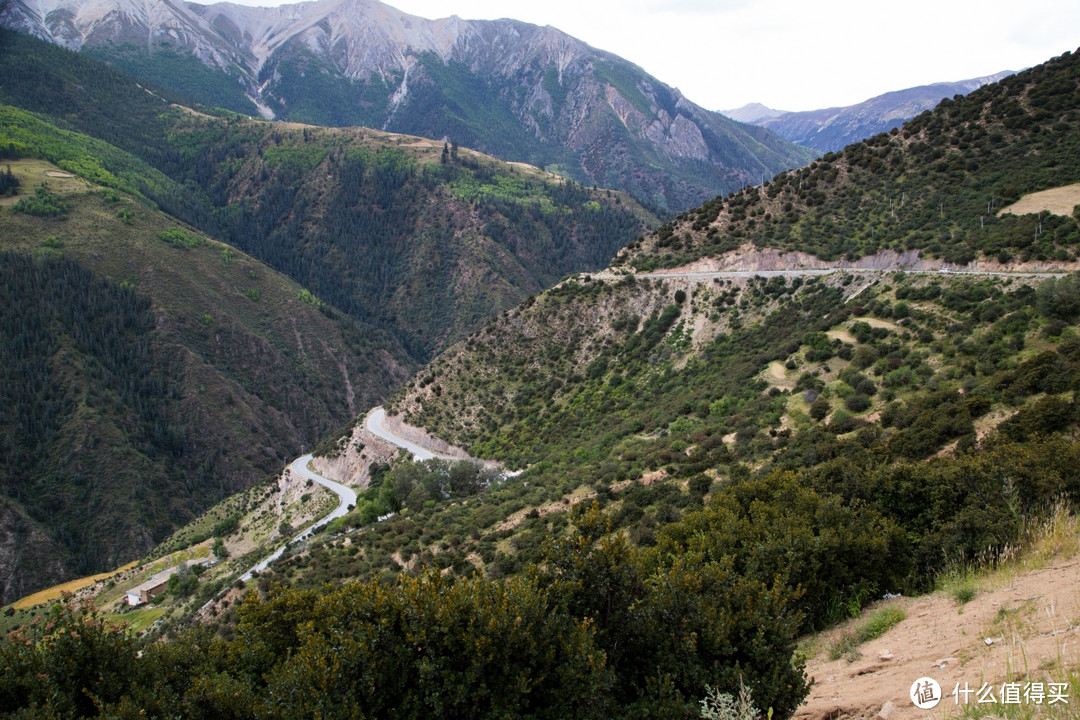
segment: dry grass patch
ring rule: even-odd
[[[90,576],[77,579],[48,588],[27,596],[15,602],[13,607],[17,610],[28,608],[43,603],[60,599],[63,593],[72,593],[92,585],[97,582],[108,579],[127,570],[134,568],[138,565],[138,561],[133,561],[114,570]]]
[[[1074,184],[1033,193],[1024,196],[1018,201],[1000,210],[997,215],[1012,214],[1019,215],[1046,212],[1063,216],[1071,216],[1076,205],[1080,205],[1080,183]]]

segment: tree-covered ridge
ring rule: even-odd
[[[393,333],[415,358],[425,358],[475,327],[491,313],[506,309],[570,272],[603,267],[619,248],[659,222],[653,214],[623,195],[590,189],[535,170],[502,163],[452,145],[444,151],[442,143],[358,128],[332,129],[279,124],[185,110],[167,93],[149,92],[125,75],[90,58],[7,32],[0,47],[0,66],[12,70],[0,84],[0,100],[37,114],[10,108],[0,120],[0,146],[12,157],[43,157],[94,182],[141,193],[162,208],[212,236],[243,249],[296,280],[332,306]]]
[[[0,471],[5,507],[0,517],[4,597],[7,602],[45,585],[114,567],[149,550],[179,526],[225,496],[250,486],[363,408],[380,400],[410,370],[407,354],[387,334],[330,309],[303,303],[303,289],[252,258],[176,223],[137,198],[72,177],[43,178],[57,167],[41,161],[16,159],[10,166],[22,193],[0,209],[0,248],[4,253],[3,343],[6,375],[2,435],[6,444]]]
[[[616,250],[652,223],[652,216],[623,195],[588,189],[527,167],[514,167],[457,147],[362,129],[289,128],[258,121],[228,122],[191,116],[179,122],[168,138],[190,169],[187,178],[207,190],[216,223],[230,242],[298,280],[327,302],[353,316],[393,331],[416,357],[425,357],[473,328],[492,311],[508,308],[569,272],[604,266]]]
[[[997,215],[997,211],[1026,194],[1080,181],[1080,55],[1066,53],[1043,64],[953,100],[946,100],[896,130],[831,153],[802,169],[781,173],[765,184],[716,199],[662,227],[656,234],[624,250],[616,261],[642,269],[676,266],[752,243],[757,246],[809,252],[824,259],[854,259],[886,249],[913,250],[960,265],[981,258],[1001,260],[1074,260],[1080,236],[1073,223],[1058,217]]]

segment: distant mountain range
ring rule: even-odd
[[[720,111],[734,120],[767,128],[794,143],[823,152],[836,151],[850,144],[896,128],[923,112],[934,108],[942,99],[966,94],[982,86],[1012,75],[1015,71],[1002,71],[993,75],[954,82],[937,83],[885,93],[855,105],[798,112],[791,112],[773,109],[759,103],[752,103],[736,109]]]
[[[453,17],[433,21],[409,15],[374,0],[323,0],[264,9],[221,3],[207,6],[173,0],[8,0],[0,9],[0,24],[103,59],[126,71],[205,103],[264,117],[326,125],[358,125],[452,141],[506,159],[546,167],[584,183],[624,190],[661,208],[680,210],[813,159],[814,154],[762,129],[743,125],[700,107],[623,58],[593,48],[556,29],[511,20],[471,21]]]

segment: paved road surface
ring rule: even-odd
[[[380,405],[371,410],[365,418],[364,423],[366,429],[378,437],[396,446],[411,452],[417,460],[427,460],[437,458],[449,460],[461,460],[459,458],[434,452],[395,434],[385,427],[386,410]]]
[[[308,454],[297,459],[291,464],[289,469],[293,474],[313,481],[325,487],[339,496],[339,504],[333,511],[283,545],[271,555],[258,563],[246,572],[240,579],[245,582],[251,579],[254,572],[261,572],[280,557],[288,545],[312,536],[315,532],[335,519],[343,516],[348,513],[351,506],[355,506],[357,499],[357,494],[351,488],[330,480],[309,470],[307,466],[313,456]]]
[[[460,457],[437,453],[399,436],[395,435],[384,423],[386,415],[384,407],[378,406],[371,410],[365,418],[364,423],[366,429],[378,437],[413,454],[416,460],[426,460],[436,458],[452,461],[461,461]],[[525,470],[508,471],[498,462],[494,461],[472,460],[491,468],[496,468],[504,477],[511,478],[519,475]]]
[[[902,268],[883,269],[851,268],[838,267],[825,269],[755,270],[733,271],[697,271],[675,272],[656,271],[632,274],[636,278],[690,278],[695,279],[728,278],[790,276],[818,276],[844,272],[853,274],[896,273],[938,275],[949,276],[953,275],[978,276],[1056,278],[1068,276],[1066,272],[1002,272],[980,271],[928,270],[913,270]],[[613,273],[593,273],[592,277],[605,280],[620,280],[627,276]]]

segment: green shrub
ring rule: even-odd
[[[205,238],[188,232],[182,229],[173,227],[167,229],[158,233],[158,238],[164,242],[175,248],[182,249],[188,249],[206,244]]]
[[[38,217],[46,217],[61,220],[66,219],[69,206],[49,190],[47,184],[43,183],[35,189],[35,196],[21,199],[12,207],[14,212],[23,213]]]
[[[865,623],[860,626],[858,633],[858,642],[863,643],[876,639],[906,618],[906,613],[902,608],[891,606],[875,611]]]

